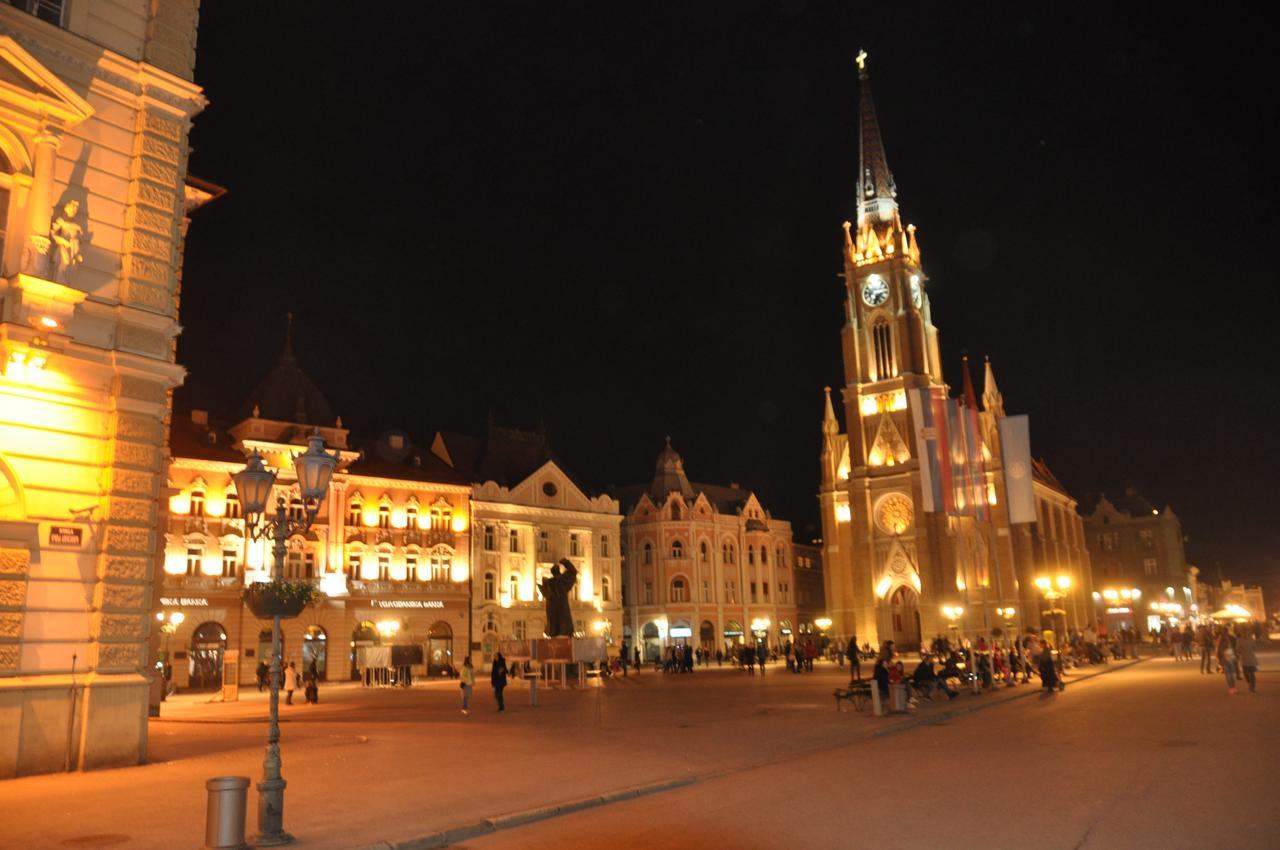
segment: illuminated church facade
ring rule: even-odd
[[[933,438],[924,410],[913,399],[951,394],[943,373],[939,341],[915,228],[903,222],[893,175],[889,170],[867,73],[860,65],[860,150],[856,223],[844,223],[844,321],[841,333],[844,385],[835,395],[827,388],[822,426],[820,502],[827,604],[834,634],[874,645],[894,639],[900,648],[913,648],[941,634],[1027,627],[1082,628],[1092,616],[1089,561],[1076,502],[1041,461],[1022,465],[1033,480],[1036,521],[1010,523],[998,423],[1006,414],[990,363],[986,364],[981,409],[968,374],[963,377],[969,409],[975,411],[981,436],[983,511],[960,515],[926,508],[930,458],[921,456],[926,436]],[[842,433],[837,406],[847,427]]]

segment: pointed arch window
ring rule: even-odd
[[[873,361],[875,368],[874,380],[882,380],[896,376],[892,351],[892,334],[889,323],[884,317],[880,316],[874,321],[871,331],[873,351]]]
[[[699,549],[700,561],[705,563],[708,559],[708,544],[703,540],[700,544]]]

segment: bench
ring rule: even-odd
[[[837,710],[842,712],[841,701],[847,701],[852,704],[856,712],[861,712],[870,700],[871,696],[871,681],[860,681],[853,683],[849,688],[838,688],[833,693]]]

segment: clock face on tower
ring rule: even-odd
[[[888,285],[882,278],[876,275],[871,275],[863,285],[861,295],[865,304],[872,307],[879,306],[887,300],[889,293]]]
[[[922,304],[922,289],[919,276],[913,275],[910,280],[910,286],[912,302],[917,309],[920,309]]]

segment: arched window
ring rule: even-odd
[[[671,585],[670,601],[674,603],[682,603],[688,601],[688,586],[686,580],[680,576],[672,580]]]
[[[607,576],[601,576],[601,601],[606,602],[611,601],[611,579]]]
[[[684,557],[683,546],[682,542],[678,540],[672,542],[671,547],[671,557],[674,559],[680,559]]]
[[[778,548],[776,551],[775,565],[779,568],[785,568],[785,560],[784,553],[782,548]]]
[[[671,520],[677,520],[681,519],[681,511],[680,504],[673,500],[670,506]]]
[[[727,563],[736,563],[736,547],[732,544],[728,544],[727,549]]]
[[[896,376],[893,366],[892,343],[891,329],[887,320],[882,316],[876,319],[872,327],[873,361],[877,373],[872,377],[876,380],[882,380]]]
[[[652,547],[650,543],[646,542],[643,547],[643,563],[647,565],[652,564]]]
[[[767,565],[768,562],[767,557],[767,546],[762,545],[760,549],[760,561],[761,565]]]
[[[707,544],[704,540],[703,542],[701,542],[699,547],[700,557],[700,561],[705,563],[708,559],[708,548]]]
[[[492,572],[485,572],[483,579],[483,599],[491,601],[496,599],[496,575]]]
[[[748,565],[754,565],[756,561],[756,551],[754,545],[749,545],[747,552],[747,561]]]
[[[10,194],[12,187],[12,177],[13,167],[2,151],[0,151],[0,259],[4,254],[4,249],[6,242]]]

